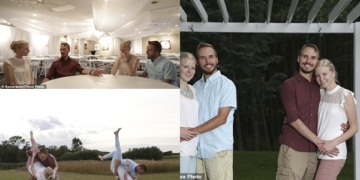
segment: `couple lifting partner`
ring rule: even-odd
[[[29,180],[59,180],[59,175],[57,174],[58,166],[56,159],[53,155],[49,154],[46,148],[44,147],[38,148],[38,146],[35,140],[34,141],[33,133],[34,132],[30,131],[30,137],[32,148],[26,152],[28,157],[27,163],[26,166],[30,174]]]
[[[111,164],[110,165],[110,169],[115,176],[116,176],[116,180],[135,180],[139,179],[139,175],[147,172],[147,166],[143,164],[138,164],[132,160],[130,159],[124,159],[122,158],[122,154],[120,146],[120,143],[118,135],[121,128],[119,128],[114,132],[115,136],[115,143],[116,151],[111,152],[103,156],[100,155],[98,156],[100,160],[108,159],[112,158]]]

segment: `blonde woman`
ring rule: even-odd
[[[18,85],[34,85],[34,81],[31,64],[30,60],[25,57],[30,51],[28,42],[21,40],[17,41],[13,41],[10,46],[11,50],[13,50],[15,54],[15,56],[9,59],[4,61],[3,67],[5,79],[6,84],[11,86]]]
[[[333,64],[328,59],[321,59],[316,65],[315,71],[316,79],[321,88],[320,92],[321,98],[318,113],[318,137],[326,142],[323,145],[319,147],[318,157],[319,163],[315,178],[315,180],[332,179],[336,179],[345,163],[347,155],[346,141],[357,133],[358,127],[356,108],[356,101],[352,92],[338,85],[337,73]],[[326,153],[335,147],[339,149],[339,155],[332,157],[327,156]],[[349,128],[345,133],[338,127],[343,123],[349,123]]]
[[[53,169],[50,167],[45,167],[39,162],[33,162],[35,161],[35,157],[37,153],[38,152],[33,152],[31,164],[32,165],[28,167],[31,169],[32,179],[39,180],[55,180],[55,175]]]
[[[196,65],[196,60],[194,56],[190,53],[186,52],[182,52],[180,55],[180,118],[180,142],[180,173],[196,173],[196,157],[198,140],[197,133],[191,131],[190,129],[198,126],[198,114],[199,104],[196,98],[195,93],[195,88],[187,83],[194,77]]]
[[[116,58],[115,63],[112,68],[111,71],[112,74],[115,75],[117,71],[118,69],[119,71],[119,75],[124,75],[135,76],[136,74],[137,67],[139,62],[139,58],[137,56],[130,54],[131,46],[131,41],[126,41],[120,44],[120,48],[121,54]]]
[[[32,146],[31,150],[32,152],[32,156],[28,156],[27,166],[28,170],[31,175],[29,178],[29,180],[55,180],[56,178],[54,170],[50,167],[46,167],[39,162],[35,159],[36,156],[39,151],[38,146],[33,136],[33,132],[31,130],[30,133],[30,138]]]

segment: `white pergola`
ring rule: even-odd
[[[360,15],[360,3],[355,6],[347,16],[347,22],[341,23],[333,23],[337,18],[351,2],[351,0],[340,0],[328,15],[328,23],[314,23],[313,21],[325,2],[325,0],[316,0],[311,9],[308,15],[308,19],[306,23],[292,23],[292,18],[300,0],[292,0],[288,13],[286,22],[282,23],[271,23],[271,15],[273,3],[273,0],[268,0],[267,17],[265,23],[253,23],[249,22],[249,0],[244,0],[245,10],[245,22],[229,22],[229,14],[224,0],[217,0],[219,6],[223,17],[223,22],[208,22],[208,15],[200,0],[190,0],[203,21],[201,22],[188,22],[186,12],[181,6],[180,11],[181,26],[180,28],[181,32],[203,32],[226,33],[350,33],[354,34],[354,90],[355,96],[359,97],[360,93],[360,84],[355,80],[360,79],[360,22],[354,22]],[[360,173],[355,172],[360,171],[360,153],[355,153],[355,162],[354,177],[356,180],[360,180]],[[360,132],[355,135],[355,152],[360,151]],[[360,105],[358,104],[356,108],[358,113],[358,117],[360,117]],[[358,102],[360,102],[360,98],[358,98]]]

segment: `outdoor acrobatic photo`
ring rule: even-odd
[[[157,90],[145,89],[143,90],[120,90],[112,91],[104,90],[98,91],[103,99],[111,99],[114,105],[94,103],[93,98],[82,98],[80,107],[78,103],[68,103],[63,107],[57,106],[43,106],[44,101],[39,101],[38,97],[51,97],[51,102],[61,102],[62,97],[57,95],[60,93],[65,94],[63,90],[30,91],[26,93],[7,92],[9,96],[21,99],[27,98],[27,102],[31,102],[31,106],[27,103],[20,103],[16,100],[0,105],[0,109],[7,109],[2,114],[2,119],[11,123],[1,123],[0,128],[0,180],[58,180],[62,179],[69,180],[146,180],[179,179],[180,160],[179,147],[179,117],[180,101],[178,97],[178,90]],[[95,93],[91,91],[72,91],[67,94],[67,99],[75,99],[81,97],[91,97]],[[15,124],[18,128],[13,128]]]
[[[115,145],[116,151],[111,152],[103,156],[100,155],[98,156],[101,161],[111,158],[110,168],[111,172],[115,175],[116,179],[117,180],[127,180],[138,179],[140,175],[146,173],[147,171],[147,166],[144,164],[138,164],[132,160],[130,159],[123,159],[122,154],[122,152],[120,146],[119,136],[118,135],[121,128],[120,128],[115,131],[114,130],[115,140]]]
[[[42,147],[39,148],[33,136],[33,132],[30,130],[30,139],[32,148],[26,152],[28,159],[26,166],[30,174],[29,180],[59,180],[59,176],[57,172],[58,164],[55,157],[51,154],[49,154],[46,148]],[[139,179],[139,176],[147,172],[147,166],[144,164],[138,164],[134,161],[130,159],[123,159],[120,145],[119,136],[119,131],[122,129],[120,128],[114,131],[115,139],[115,146],[116,150],[105,155],[98,155],[99,159],[103,161],[111,158],[110,168],[111,172],[115,175],[116,180],[132,180]]]

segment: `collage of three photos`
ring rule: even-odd
[[[126,180],[199,179],[203,180],[302,179],[308,180],[333,179],[360,179],[360,175],[356,168],[360,161],[355,151],[360,145],[358,136],[357,97],[359,90],[357,81],[360,56],[360,3],[353,1],[281,1],[191,0],[121,0],[5,0],[0,2],[0,90],[1,97],[0,154],[0,179],[13,180],[21,179],[38,180],[79,180],[106,179]]]

